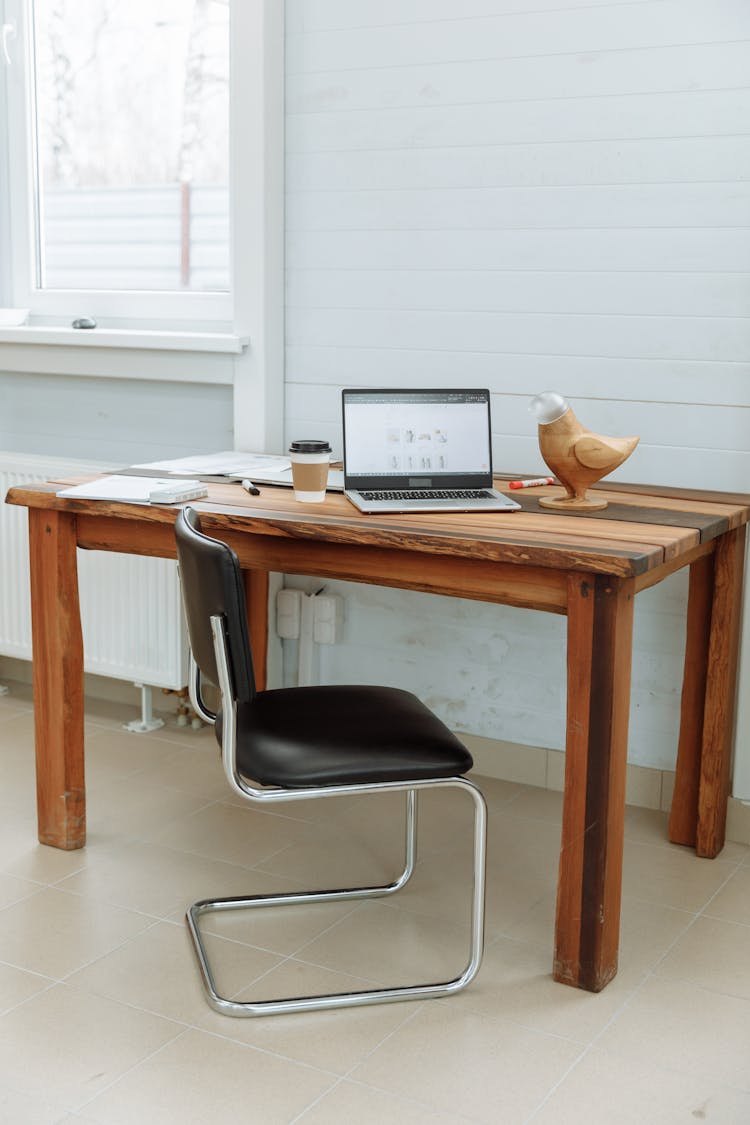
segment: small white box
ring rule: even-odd
[[[207,497],[208,491],[206,485],[199,481],[182,479],[166,482],[162,480],[155,482],[156,487],[149,492],[149,502],[159,504],[177,503]]]

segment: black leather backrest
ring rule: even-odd
[[[216,686],[218,679],[210,621],[211,616],[222,616],[224,620],[230,658],[230,671],[235,699],[239,702],[248,702],[256,693],[247,624],[246,605],[241,570],[236,556],[229,546],[202,533],[199,514],[187,505],[180,512],[175,523],[175,530],[182,595],[192,652],[203,677]]]

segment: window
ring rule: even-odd
[[[232,319],[230,257],[230,0],[5,0],[3,41],[7,91],[11,266],[11,304],[29,308],[42,323],[88,314],[118,324],[227,323]]]

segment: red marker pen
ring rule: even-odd
[[[510,481],[508,486],[512,489],[518,489],[522,488],[549,485],[554,483],[554,477],[541,477],[526,480]]]

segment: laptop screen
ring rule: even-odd
[[[491,436],[489,391],[484,389],[454,390],[345,390],[343,394],[344,451],[345,485],[351,489],[404,488],[479,488],[492,486]]]

